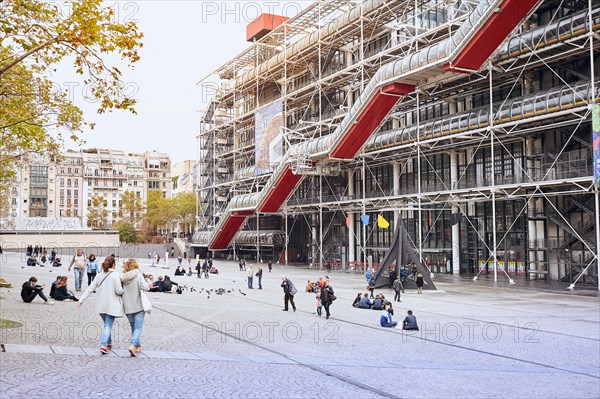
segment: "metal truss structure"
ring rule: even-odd
[[[418,254],[432,272],[468,274],[476,278],[485,273],[512,283],[519,278],[551,280],[597,286],[600,251],[599,194],[593,183],[591,127],[591,105],[600,99],[600,86],[598,60],[600,8],[590,0],[513,1],[415,0],[376,1],[326,0],[316,2],[199,82],[207,92],[215,92],[201,122],[198,232],[192,245],[199,250],[233,249],[233,254],[277,261],[307,261],[317,265],[337,261],[360,270],[371,261],[375,266],[391,243],[393,230],[361,222],[361,214],[397,221],[401,217]],[[285,154],[270,174],[255,174],[255,112],[262,106],[281,101]],[[523,13],[505,33],[493,25],[503,12]]]

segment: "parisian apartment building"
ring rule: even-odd
[[[102,197],[104,209],[108,212],[106,226],[110,227],[118,219],[124,193],[130,191],[145,205],[150,191],[159,191],[164,198],[172,196],[171,161],[168,154],[154,151],[147,151],[143,153],[129,153],[122,150],[93,148],[65,152],[59,160],[52,160],[46,155],[30,154],[19,170],[15,183],[9,192],[9,200],[10,208],[6,215],[3,225],[7,227],[14,226],[14,219],[19,217],[80,218],[83,227],[88,226],[87,217],[89,209],[93,206],[95,197]]]

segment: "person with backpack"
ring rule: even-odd
[[[72,268],[74,269],[75,285],[75,291],[81,291],[83,276],[84,272],[86,269],[86,259],[82,249],[77,249],[77,253],[73,257],[69,266],[68,271]]]
[[[288,311],[288,303],[292,302],[291,303],[294,313],[296,310],[296,306],[294,302],[294,296],[297,292],[297,290],[293,283],[285,276],[282,277],[282,282],[281,286],[284,292],[284,307],[283,311]]]
[[[325,309],[326,315],[326,319],[329,319],[330,315],[330,307],[332,303],[336,298],[333,288],[329,285],[329,281],[327,278],[323,283],[320,292],[321,303]]]

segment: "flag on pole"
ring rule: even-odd
[[[351,226],[352,218],[351,216],[347,216],[346,219],[346,224],[347,228],[350,228]]]
[[[377,221],[378,227],[382,228],[384,229],[389,227],[390,225],[390,223],[380,214],[378,214],[378,218]]]
[[[364,225],[368,225],[370,220],[370,215],[361,215],[361,219]]]

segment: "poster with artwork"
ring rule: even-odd
[[[600,104],[592,104],[592,122],[593,138],[592,136],[593,144],[593,159],[594,179],[594,183],[597,189],[600,189]]]
[[[278,101],[257,109],[255,116],[255,175],[260,175],[272,172],[277,164],[283,156],[283,135],[281,129],[283,122],[282,103]]]

